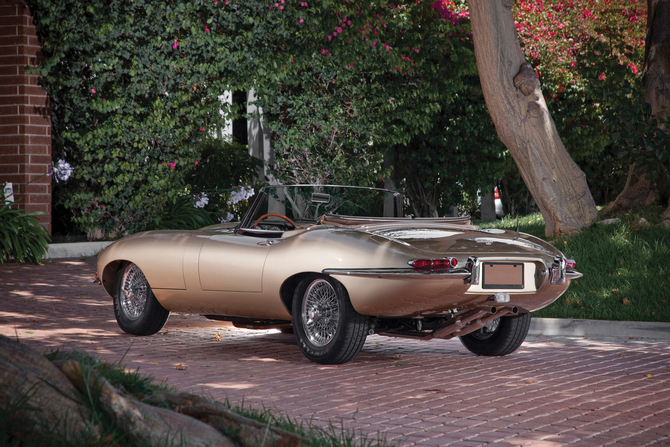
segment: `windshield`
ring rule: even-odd
[[[402,217],[401,198],[399,193],[381,189],[339,186],[292,185],[294,186],[271,186],[263,188],[249,211],[241,223],[241,228],[256,228],[272,230],[282,230],[292,226],[286,218],[290,219],[296,226],[315,224],[319,218],[325,214],[362,217]]]

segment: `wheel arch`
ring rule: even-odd
[[[122,268],[125,263],[131,262],[126,260],[115,260],[106,264],[101,273],[100,279],[103,287],[108,294],[113,297],[115,292],[115,284],[118,271]]]
[[[294,293],[299,283],[304,279],[308,277],[312,277],[317,278],[317,277],[330,278],[344,287],[339,281],[335,280],[332,276],[317,272],[302,272],[293,275],[286,279],[282,284],[280,288],[280,298],[287,312],[292,316],[292,305],[294,297]]]

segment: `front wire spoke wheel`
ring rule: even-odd
[[[134,335],[152,335],[159,331],[167,321],[170,312],[164,308],[157,300],[147,279],[138,265],[129,262],[123,264],[116,274],[114,289],[114,310],[118,325],[124,332]]]
[[[123,273],[120,286],[122,295],[120,304],[123,312],[128,319],[135,320],[141,316],[146,306],[149,290],[147,281],[144,275],[137,265],[133,264]]]
[[[312,282],[305,293],[305,297],[302,308],[302,318],[305,323],[305,332],[307,337],[311,343],[318,347],[326,346],[333,338],[337,330],[340,309],[337,295],[332,285],[326,280],[321,279]]]

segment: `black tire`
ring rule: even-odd
[[[292,306],[293,329],[299,346],[305,356],[313,362],[324,364],[341,364],[352,360],[361,350],[366,339],[369,323],[369,317],[358,314],[354,309],[344,286],[331,278],[319,276],[312,276],[302,280],[295,291]]]
[[[114,305],[114,310],[118,325],[124,331],[129,334],[142,336],[155,334],[164,326],[169,316],[170,312],[161,306],[157,300],[143,273],[137,265],[132,263],[126,263],[117,273],[115,282]]]
[[[485,327],[466,335],[459,337],[461,342],[468,350],[477,355],[490,356],[503,356],[511,353],[517,350],[526,338],[530,326],[531,318],[531,313],[525,313],[519,315],[502,317],[498,319],[497,327],[493,331],[488,331],[489,328]]]

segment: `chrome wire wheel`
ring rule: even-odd
[[[337,330],[340,310],[340,306],[337,294],[332,285],[327,281],[323,279],[317,279],[310,284],[305,293],[305,297],[302,304],[302,309],[301,316],[304,323],[304,330],[309,342],[318,347],[324,347],[333,339]]]
[[[149,295],[149,287],[146,279],[143,273],[137,265],[133,264],[125,270],[121,279],[120,288],[121,295],[120,306],[125,316],[130,320],[135,320],[142,316],[148,301]]]

